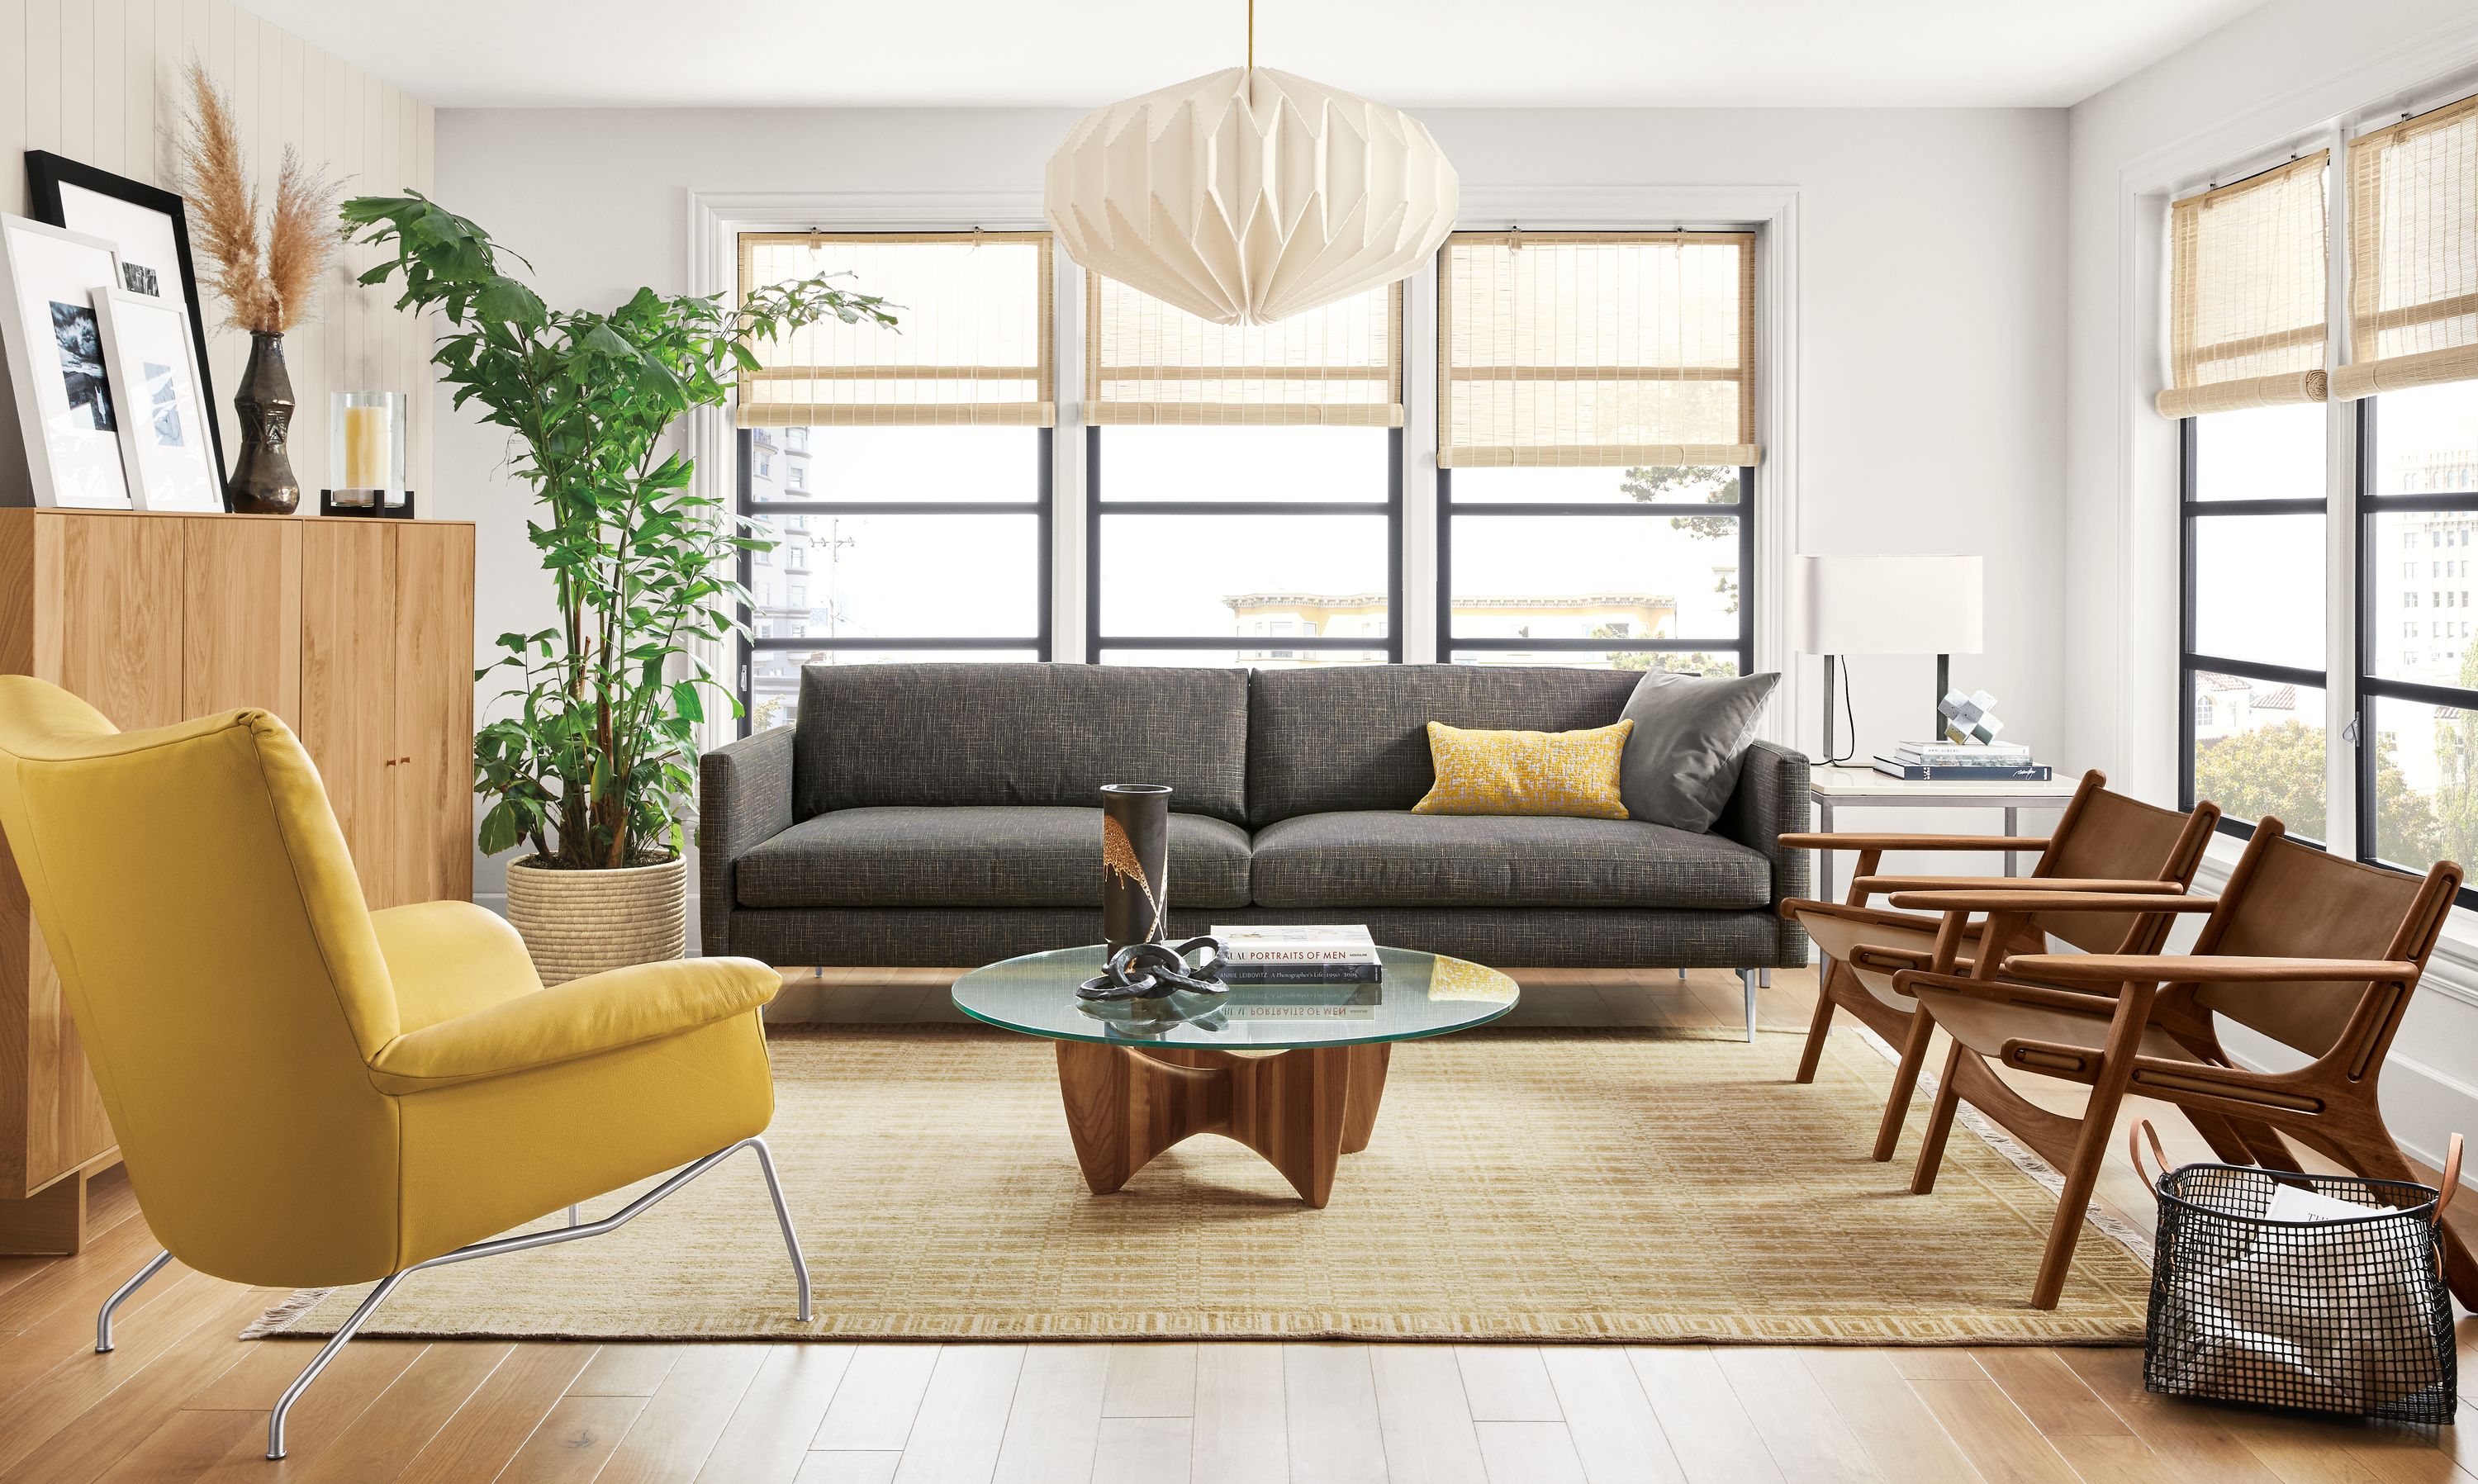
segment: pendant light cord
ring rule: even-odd
[[[1253,31],[1254,0],[1248,0],[1247,11],[1247,66],[1249,71],[1252,72],[1253,64]]]

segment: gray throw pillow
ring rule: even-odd
[[[1635,722],[1620,760],[1620,793],[1630,817],[1707,833],[1735,790],[1746,749],[1754,739],[1760,710],[1780,681],[1777,672],[1728,678],[1702,678],[1650,670],[1638,684],[1620,716]]]

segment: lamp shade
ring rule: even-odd
[[[1976,555],[1798,555],[1792,572],[1792,637],[1797,651],[1814,654],[1909,653],[1977,653],[1983,649],[1984,559]]]
[[[1076,263],[1217,324],[1269,323],[1403,278],[1435,254],[1453,226],[1458,204],[1457,175],[1423,125],[1396,110],[1273,68],[1229,68],[1100,109],[1078,121],[1047,167],[1044,212],[1060,243]]]

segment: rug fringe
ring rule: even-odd
[[[331,1288],[301,1289],[266,1311],[243,1329],[236,1338],[245,1341],[268,1338],[278,1335],[304,1318],[335,1290]]]
[[[2064,1177],[2048,1161],[1964,1101],[1959,1105],[1957,1121],[2053,1195],[2061,1194]],[[2154,1237],[2093,1201],[2086,1206],[2085,1219],[2148,1268],[2155,1265]],[[1861,1039],[1887,1061],[1898,1065],[1902,1054],[1875,1031],[1863,1025],[1853,1027]],[[1937,1072],[1922,1067],[1918,1078],[1917,1094],[1933,1101],[1941,1082]]]

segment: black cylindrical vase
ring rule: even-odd
[[[250,352],[234,403],[240,419],[241,443],[226,490],[226,506],[235,513],[291,515],[300,503],[301,488],[289,458],[289,427],[296,408],[280,335],[252,333]]]
[[[1110,953],[1129,944],[1163,941],[1167,928],[1168,806],[1173,790],[1168,786],[1149,784],[1118,784],[1102,786],[1103,832],[1102,924],[1105,946]]]

